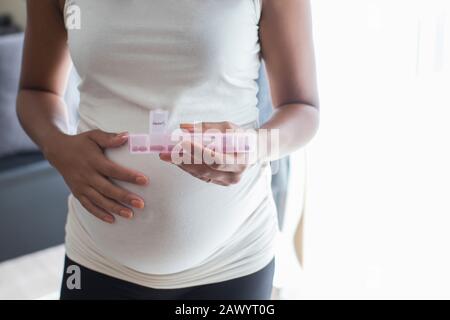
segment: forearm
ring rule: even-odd
[[[38,90],[20,89],[17,100],[17,114],[23,128],[30,137],[39,147],[45,154],[51,143],[59,136],[62,136],[68,132],[68,120],[66,106],[62,98],[54,93]]]
[[[269,134],[269,138],[266,142],[267,148],[267,152],[263,152],[260,156],[263,160],[276,160],[286,156],[303,147],[312,139],[318,130],[319,122],[319,109],[310,105],[302,104],[287,104],[276,108],[272,116],[267,122],[262,125],[260,129],[266,129]],[[278,131],[278,136],[269,133],[275,129]],[[277,144],[277,148],[274,148],[275,144]]]

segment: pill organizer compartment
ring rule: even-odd
[[[149,134],[130,134],[129,139],[129,149],[132,154],[143,154],[167,152],[171,152],[177,143],[183,140],[189,140],[195,142],[200,143],[205,147],[221,152],[226,152],[231,153],[235,152],[240,153],[246,153],[254,151],[252,144],[253,138],[246,133],[227,133],[223,134],[219,133],[193,133],[184,133],[178,136],[174,139],[167,130],[167,126],[169,115],[167,110],[158,109],[150,111],[149,120]]]

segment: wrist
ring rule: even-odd
[[[270,129],[264,128],[260,128],[256,130],[256,135],[257,153],[256,158],[258,163],[267,163],[271,161],[271,134]]]
[[[51,161],[50,160],[54,154],[56,154],[60,149],[61,151],[61,146],[64,145],[64,140],[70,136],[59,130],[54,130],[54,131],[47,133],[44,138],[43,136],[42,142],[40,146],[42,152],[47,160]]]

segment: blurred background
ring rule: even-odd
[[[322,119],[320,132],[307,149],[291,155],[288,168],[274,180],[274,193],[277,198],[282,219],[274,297],[284,299],[438,299],[450,298],[450,159],[449,143],[450,127],[450,0],[312,0]],[[25,23],[25,1],[3,0],[0,4],[0,291],[0,299],[56,299],[62,269],[64,226],[68,191],[60,177],[46,162],[21,130],[15,117],[14,105],[20,64],[22,33]],[[78,100],[76,74],[73,73],[65,96],[75,126]],[[267,92],[262,78],[261,102],[267,101]],[[301,215],[303,219],[303,230],[297,227]]]

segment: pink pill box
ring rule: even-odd
[[[203,146],[218,152],[233,153],[249,153],[255,150],[256,142],[256,134],[251,132],[215,133],[188,133],[178,130],[171,134],[167,132],[168,111],[158,109],[150,112],[150,125],[149,134],[130,134],[129,139],[129,151],[133,154],[146,154],[166,152],[170,152],[174,149],[176,145],[183,141],[187,141],[203,145]]]

